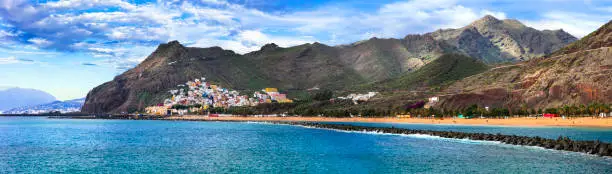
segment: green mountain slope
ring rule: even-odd
[[[480,61],[460,54],[446,54],[417,70],[411,73],[407,73],[397,78],[392,79],[380,82],[381,83],[374,83],[370,84],[372,88],[381,90],[404,89],[413,89],[421,87],[427,87],[438,86],[442,84],[451,82],[462,79],[466,77],[486,71],[489,67]]]

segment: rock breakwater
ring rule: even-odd
[[[445,138],[464,139],[487,141],[497,141],[505,144],[542,147],[542,148],[567,151],[577,152],[602,156],[612,156],[612,143],[600,142],[599,140],[593,141],[576,141],[572,140],[567,137],[559,137],[557,140],[538,137],[534,137],[510,135],[479,133],[471,133],[447,131],[416,130],[390,127],[386,128],[380,127],[374,127],[360,126],[341,124],[330,124],[310,122],[273,122],[279,124],[284,124],[304,126],[316,128],[350,131],[359,131],[374,132],[396,134],[403,134],[407,135],[416,134],[421,134],[441,137]]]

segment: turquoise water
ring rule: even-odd
[[[551,139],[556,139],[560,136],[566,136],[574,140],[599,140],[605,142],[612,142],[612,129],[608,128],[598,128],[576,127],[527,127],[505,126],[480,126],[464,125],[418,124],[394,123],[361,123],[339,122],[334,122],[330,124],[346,124],[377,127],[390,127],[425,130],[446,131],[466,132],[475,133],[483,133],[513,135],[529,136],[533,137],[538,136]]]
[[[57,172],[80,173],[612,173],[612,158],[602,157],[528,147],[505,145],[489,142],[445,139],[425,136],[407,136],[346,132],[290,126],[253,123],[203,122],[160,121],[100,120],[60,120],[41,118],[0,118],[0,173],[46,173]],[[518,130],[521,128],[501,128],[500,129]],[[575,128],[576,132],[589,131]]]

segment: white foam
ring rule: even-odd
[[[579,155],[583,155],[595,157],[601,157],[597,155],[583,153],[579,152],[565,151],[552,149],[548,149],[543,147],[538,146],[516,145],[510,144],[506,144],[499,141],[491,141],[479,140],[463,139],[449,138],[431,135],[425,134],[400,134],[386,133],[379,131],[364,131],[366,130],[358,131],[351,131],[334,129],[326,128],[322,128],[310,126],[296,125],[297,126],[308,128],[329,130],[338,132],[349,133],[357,133],[377,135],[383,135],[400,136],[413,138],[426,139],[446,141],[453,142],[465,143],[470,144],[478,144],[493,145],[505,147],[518,148],[525,148],[535,150],[549,151],[552,152],[570,154]],[[604,158],[612,160],[612,157],[604,157]]]
[[[247,121],[242,123],[251,124],[260,124],[271,125],[275,125],[275,123],[268,122],[254,121]]]

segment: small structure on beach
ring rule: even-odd
[[[542,117],[547,118],[552,118],[559,117],[561,116],[557,114],[547,113],[546,113],[542,115],[544,116]]]
[[[469,119],[473,117],[474,116],[466,116],[462,114],[458,114],[458,118],[465,119]]]
[[[397,118],[411,118],[411,115],[409,114],[399,114],[401,115],[396,115]]]

